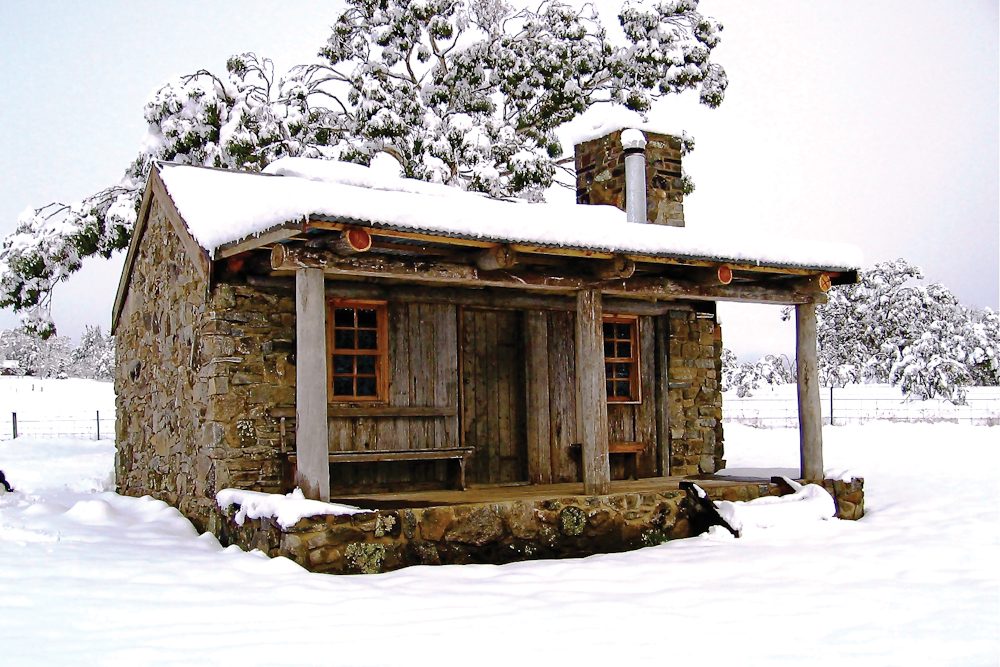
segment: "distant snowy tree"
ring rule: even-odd
[[[794,364],[784,355],[766,355],[754,363],[746,362],[738,363],[735,356],[730,350],[723,348],[723,391],[736,391],[738,397],[747,397],[752,395],[763,385],[773,386],[795,382],[795,373]]]
[[[721,354],[721,373],[722,371],[721,386],[723,392],[728,391],[733,388],[733,383],[734,375],[739,366],[739,363],[735,354],[729,348],[723,347]]]
[[[18,361],[17,374],[47,378],[52,377],[67,377],[72,345],[70,339],[54,336],[44,340],[40,336],[21,330],[2,330],[0,334],[0,359]]]
[[[114,338],[103,334],[100,327],[87,325],[81,337],[79,345],[70,353],[67,374],[72,377],[103,380],[109,380],[113,378],[115,359]]]
[[[997,313],[988,308],[980,311],[973,311],[968,319],[965,337],[968,353],[966,361],[971,377],[971,384],[978,386],[1000,386],[1000,318]]]
[[[98,326],[86,326],[79,345],[74,347],[71,340],[64,337],[54,336],[44,339],[37,334],[20,329],[14,330],[0,330],[0,360],[11,360],[17,362],[16,374],[43,377],[73,377],[109,380],[113,378],[114,362],[114,340],[112,336],[105,336]]]
[[[28,375],[32,374],[38,360],[42,342],[38,337],[22,330],[1,330],[0,335],[0,359],[17,362],[15,373],[19,375]]]
[[[775,355],[769,354],[760,359],[757,363],[760,368],[760,373],[762,377],[769,385],[773,385],[793,383],[797,382],[796,373],[796,365],[788,356],[783,354]]]
[[[923,275],[918,267],[900,259],[878,264],[869,271],[864,271],[858,284],[831,289],[828,303],[817,308],[820,377],[824,384],[838,386],[848,382],[879,382],[899,385],[908,395],[920,398],[942,398],[958,403],[964,401],[964,387],[975,382],[997,384],[997,335],[996,316],[990,311],[979,314],[964,307],[948,289],[938,284],[920,285]]]
[[[534,199],[552,182],[563,153],[553,130],[596,104],[614,104],[645,113],[658,97],[697,89],[701,102],[713,108],[721,103],[727,83],[725,71],[711,60],[722,26],[697,11],[697,0],[624,4],[618,15],[624,41],[612,43],[592,6],[577,9],[556,0],[546,0],[532,9],[515,10],[500,0],[348,0],[315,64],[296,67],[285,77],[276,77],[270,61],[250,53],[232,57],[221,76],[202,70],[163,86],[143,108],[150,130],[141,150],[120,183],[78,202],[52,204],[26,211],[0,248],[0,304],[21,312],[25,326],[46,337],[56,332],[49,311],[52,287],[78,269],[83,258],[96,254],[107,255],[128,245],[146,175],[154,160],[254,171],[282,156],[332,157],[365,164],[381,149],[392,153],[402,164],[405,176],[447,183],[500,197],[515,196]]]

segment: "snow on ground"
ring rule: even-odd
[[[730,659],[746,665],[996,665],[1000,659],[1000,581],[995,564],[998,554],[997,429],[953,424],[876,424],[825,429],[827,466],[838,473],[848,469],[866,477],[868,517],[859,522],[815,521],[754,531],[737,541],[724,532],[621,554],[496,566],[415,567],[382,575],[332,576],[307,573],[292,562],[221,547],[212,536],[200,535],[175,510],[156,500],[120,497],[106,490],[114,452],[111,442],[19,440],[0,442],[0,463],[18,492],[0,496],[0,653],[9,665],[189,665],[193,664],[290,665],[515,665],[721,664]],[[796,431],[731,425],[726,432],[730,467],[794,472],[798,460]]]
[[[11,412],[26,412],[34,414],[43,414],[49,417],[62,414],[91,415],[97,410],[106,411],[109,415],[113,415],[115,400],[114,387],[112,382],[74,378],[60,379],[43,379],[26,376],[2,376],[0,382],[0,418],[8,420]]]
[[[115,399],[113,382],[74,378],[61,379],[20,376],[0,376],[0,440],[11,439],[13,432],[12,413],[17,413],[18,434],[43,435],[57,437],[68,434],[77,435],[88,434],[92,436],[96,433],[96,417],[100,414],[102,436],[113,437],[114,429]]]

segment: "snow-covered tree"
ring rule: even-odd
[[[734,375],[739,366],[738,358],[729,348],[723,347],[721,354],[721,387],[722,391],[729,391],[733,386],[733,381]]]
[[[91,326],[87,325],[81,337],[79,345],[70,353],[67,374],[72,377],[105,380],[113,379],[115,359],[114,339],[111,335],[105,336],[99,326]]]
[[[283,77],[276,77],[269,60],[248,53],[229,59],[224,75],[202,70],[165,85],[144,106],[149,132],[138,155],[120,182],[79,202],[50,204],[26,211],[0,248],[0,304],[21,312],[25,326],[46,337],[56,331],[48,313],[52,288],[79,268],[82,259],[95,254],[107,255],[128,245],[146,175],[154,160],[254,170],[281,156],[333,157],[365,164],[381,149],[394,154],[408,177],[438,181],[503,197],[516,196],[532,199],[552,183],[563,153],[553,130],[596,104],[616,104],[644,113],[662,96],[696,89],[704,105],[719,106],[728,81],[722,68],[711,60],[722,26],[697,11],[697,0],[625,4],[618,13],[622,39],[611,40],[592,5],[579,10],[556,0],[545,0],[534,9],[514,9],[500,0],[348,0],[315,64],[300,65]]]
[[[921,398],[942,398],[956,402],[964,401],[964,387],[974,383],[997,384],[997,317],[990,311],[979,313],[965,308],[949,290],[940,284],[920,285],[923,275],[918,267],[900,259],[879,264],[862,274],[858,284],[831,289],[828,303],[817,308],[820,377],[823,384],[841,386],[847,382],[877,382],[897,384],[909,395]]]
[[[0,330],[0,360],[17,361],[15,374],[42,377],[74,377],[105,380],[112,380],[114,368],[114,338],[103,334],[99,326],[86,326],[79,345],[74,347],[70,339],[54,335],[45,340],[37,334],[20,329],[12,330]]]
[[[766,355],[754,363],[746,362],[738,363],[736,357],[730,350],[723,348],[723,380],[722,387],[723,391],[735,390],[738,397],[748,397],[755,393],[762,384],[772,386],[795,382],[795,365],[786,355]]]
[[[54,336],[44,339],[37,335],[21,330],[2,330],[0,334],[0,359],[18,361],[16,373],[22,375],[28,375],[46,378],[53,377],[68,377],[72,342],[64,337]]]
[[[14,372],[19,375],[32,374],[39,357],[41,341],[38,337],[22,330],[1,330],[0,335],[0,360],[17,362]]]
[[[223,78],[203,70],[163,85],[146,103],[143,112],[149,130],[138,155],[119,183],[75,203],[53,203],[23,212],[14,231],[0,244],[0,306],[20,311],[25,328],[47,338],[56,331],[49,313],[52,288],[80,268],[82,260],[95,254],[107,257],[128,245],[148,170],[158,160],[206,166],[258,170],[269,162],[285,155],[321,156],[326,132],[323,124],[324,114],[309,107],[309,94],[298,81],[275,81],[271,62],[248,53],[230,58]]]
[[[971,384],[978,386],[1000,386],[1000,318],[996,312],[988,308],[979,311],[972,311],[968,320],[965,336],[968,353],[966,361],[971,378]]]

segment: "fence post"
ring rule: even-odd
[[[834,425],[834,416],[833,409],[834,405],[833,400],[833,391],[834,387],[832,382],[829,388],[829,414],[830,426]]]
[[[17,417],[16,412],[12,412],[12,438],[15,439],[18,437],[17,426]]]
[[[97,436],[96,438],[99,442],[100,438],[100,413],[98,409],[96,412],[96,434]]]

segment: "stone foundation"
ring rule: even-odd
[[[284,530],[273,519],[247,520],[242,526],[235,524],[236,505],[225,509],[220,538],[224,544],[236,544],[245,549],[257,549],[273,557],[286,556],[311,571],[340,574],[385,572],[413,565],[482,563],[499,564],[527,560],[574,557],[631,550],[693,535],[688,518],[690,510],[684,491],[670,490],[641,493],[625,493],[602,496],[580,496],[374,511],[348,516],[322,516],[303,519]],[[849,482],[826,480],[820,482],[837,500],[838,518],[856,520],[863,516],[863,479]],[[749,500],[767,495],[785,495],[784,485],[762,482],[705,488],[713,500]]]

